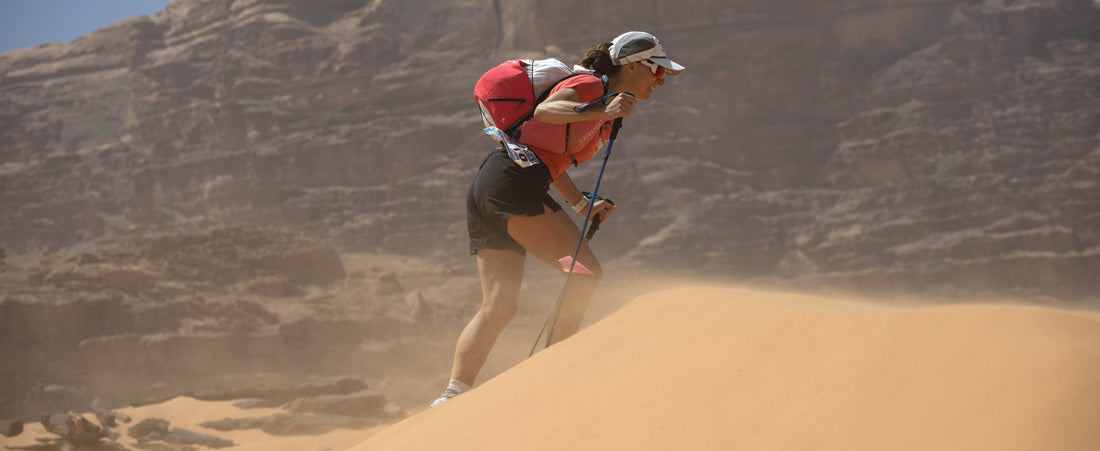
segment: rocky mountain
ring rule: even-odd
[[[481,135],[469,92],[479,73],[507,58],[553,56],[572,62],[587,47],[628,29],[650,29],[688,69],[628,119],[602,189],[622,207],[597,241],[604,255],[648,267],[664,266],[729,279],[940,292],[976,290],[1073,300],[1099,292],[1095,272],[1100,269],[1100,101],[1100,9],[1089,0],[864,0],[782,3],[753,1],[603,2],[360,0],[174,0],[158,15],[123,20],[67,44],[49,44],[0,54],[0,243],[8,254],[55,252],[108,236],[242,224],[278,225],[304,230],[345,250],[451,257],[465,254],[463,200],[468,181],[491,142]],[[592,167],[575,169],[580,184],[595,180]]]
[[[332,248],[299,232],[267,227],[227,227],[200,233],[173,233],[119,240],[96,249],[84,248],[77,255],[19,259],[0,270],[0,380],[0,419],[34,420],[44,414],[86,410],[90,407],[117,407],[209,391],[254,389],[321,383],[334,377],[365,380],[401,407],[422,407],[424,393],[435,389],[422,386],[424,379],[446,374],[454,339],[480,291],[472,269],[455,263],[396,256],[338,255]],[[243,395],[224,399],[263,398]],[[275,406],[295,400],[290,396]]]
[[[1089,0],[977,1],[889,0],[797,3],[686,1],[648,5],[523,1],[409,1],[175,0],[160,14],[121,21],[68,44],[49,44],[0,55],[0,167],[2,244],[8,255],[58,251],[98,238],[152,230],[203,228],[231,224],[266,224],[301,228],[346,249],[428,256],[460,255],[465,246],[461,203],[469,177],[491,143],[479,134],[469,90],[479,73],[500,59],[552,55],[572,62],[584,48],[630,28],[658,33],[674,57],[691,67],[628,120],[603,190],[625,208],[600,239],[607,255],[649,266],[664,265],[737,279],[774,279],[923,289],[935,285],[1073,298],[1098,291],[1094,273],[1100,267],[1098,163],[1100,10]],[[583,184],[593,170],[577,170]]]

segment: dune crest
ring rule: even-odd
[[[353,450],[467,449],[472,450],[538,449],[542,450],[617,449],[646,450],[815,449],[819,450],[882,449],[1021,449],[1090,449],[1100,442],[1100,432],[1091,424],[1100,414],[1100,322],[1095,317],[1040,307],[1011,305],[941,305],[918,307],[893,307],[819,297],[728,288],[693,287],[645,295],[582,333],[525,361],[465,395],[385,429]]]

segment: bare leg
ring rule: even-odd
[[[460,335],[456,348],[451,377],[473,387],[477,375],[478,375],[499,335],[516,314],[518,302],[518,296],[523,277],[525,256],[512,251],[489,249],[479,249],[477,256],[479,273],[482,285],[483,301],[479,310]]]
[[[525,256],[511,251],[480,248],[477,253],[479,273],[482,285],[483,301],[479,310],[460,335],[454,357],[451,378],[473,386],[478,375],[499,335],[515,316],[518,306],[518,297],[524,272]],[[542,215],[527,217],[512,216],[508,221],[508,231],[529,253],[556,268],[560,267],[559,258],[572,255],[581,232],[564,211],[552,212],[547,208]],[[583,243],[577,259],[595,274],[591,275],[573,274],[564,295],[558,320],[552,334],[552,343],[556,343],[576,333],[579,329],[589,302],[601,278],[602,268],[586,243]]]
[[[559,259],[573,254],[581,232],[564,211],[552,212],[547,208],[543,215],[531,217],[513,217],[508,221],[508,232],[531,254],[555,268],[560,268]],[[574,334],[579,330],[589,303],[602,277],[602,267],[586,242],[581,245],[578,260],[595,274],[591,275],[573,273],[564,295],[556,325],[552,332],[552,345]]]

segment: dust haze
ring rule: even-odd
[[[150,447],[203,434],[236,442],[240,449],[349,449],[375,435],[379,443],[412,443],[417,429],[470,409],[515,410],[508,402],[535,402],[542,393],[518,389],[544,383],[563,393],[572,389],[536,374],[607,373],[639,384],[670,383],[604,370],[579,355],[573,363],[552,348],[525,359],[564,275],[532,259],[528,263],[518,316],[504,333],[478,380],[486,384],[439,413],[424,410],[447,381],[455,338],[481,302],[475,260],[467,254],[463,203],[469,181],[490,146],[469,95],[478,75],[505,59],[554,57],[573,64],[585,48],[631,28],[651,31],[688,71],[667,83],[626,122],[600,190],[620,207],[591,243],[607,272],[573,351],[620,346],[623,353],[648,355],[649,349],[630,348],[674,331],[685,340],[714,317],[745,328],[698,337],[714,349],[737,349],[757,367],[715,367],[714,377],[741,380],[743,403],[779,409],[752,439],[759,449],[806,449],[777,437],[790,430],[823,431],[805,411],[906,436],[945,427],[934,418],[964,419],[887,391],[861,392],[842,382],[891,380],[915,361],[904,349],[851,347],[844,324],[868,343],[905,343],[929,353],[944,348],[942,383],[919,386],[923,396],[979,385],[964,405],[998,411],[980,431],[1024,429],[1032,435],[983,435],[991,445],[1068,436],[1067,449],[1093,438],[1057,412],[1093,419],[1098,413],[1074,402],[1075,395],[1041,391],[1025,400],[996,391],[1016,389],[991,368],[1032,381],[1037,367],[1068,388],[1095,374],[1093,330],[1100,300],[1100,104],[1093,96],[1100,86],[1100,6],[1086,0],[805,2],[801,4],[756,1],[592,2],[377,0],[172,0],[162,13],[119,21],[67,44],[50,44],[0,53],[0,381],[0,441],[7,446],[62,446],[64,441],[133,447],[138,433]],[[827,374],[804,399],[777,395],[804,383],[779,364],[805,356],[800,348],[779,346],[802,330],[819,333],[816,364],[793,374]],[[906,404],[932,420],[884,415],[888,423],[831,401],[840,392],[872,408]],[[637,362],[636,374],[660,373],[662,365],[699,350],[669,346],[670,353]],[[637,428],[691,435],[697,419],[693,424],[633,417]],[[536,417],[517,431],[582,430],[563,417]],[[586,164],[569,172],[580,187],[593,185],[597,164]],[[655,396],[619,406],[630,413],[676,401]],[[617,385],[579,387],[593,401]],[[633,308],[639,298],[663,308],[645,314]],[[115,424],[105,409],[128,415],[132,421]],[[867,447],[896,448],[884,435]],[[1014,359],[1005,342],[1032,353]],[[753,386],[778,397],[753,397]],[[888,322],[902,335],[876,328]]]

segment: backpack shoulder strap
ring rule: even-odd
[[[517,140],[519,138],[514,134],[522,125],[533,117],[535,110],[539,104],[546,100],[556,87],[565,81],[576,76],[586,74],[578,73],[573,73],[556,82],[536,99],[534,104],[530,111],[529,111],[511,126],[504,130],[505,134]],[[606,83],[605,85],[605,92],[606,90]]]

